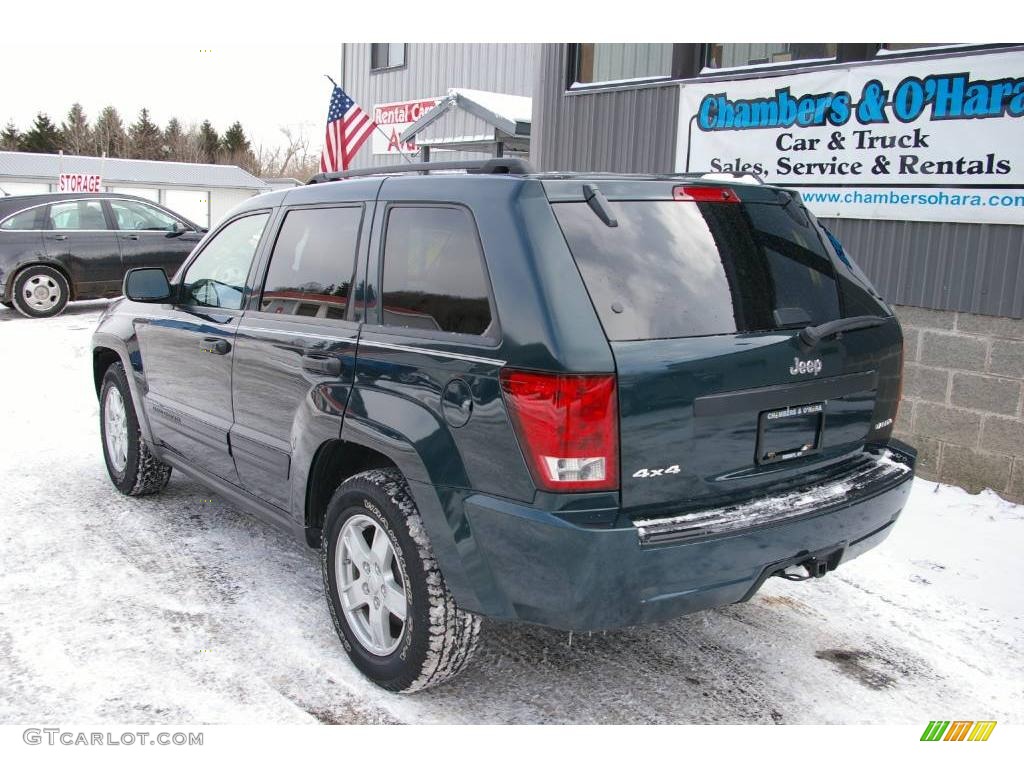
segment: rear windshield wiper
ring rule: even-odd
[[[608,200],[596,185],[584,184],[583,189],[584,199],[588,205],[606,226],[611,227],[618,227],[618,222],[611,210]]]
[[[888,318],[877,316],[856,316],[827,322],[814,326],[808,326],[803,328],[798,335],[801,342],[809,347],[813,347],[821,340],[832,337],[844,332],[881,326],[887,322]]]

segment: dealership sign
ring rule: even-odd
[[[102,180],[100,174],[61,173],[59,177],[57,192],[98,192],[102,191]]]
[[[819,216],[1024,224],[1024,53],[1015,52],[939,59],[892,62],[737,81],[684,84],[681,88],[677,170],[684,172],[734,172],[759,174],[766,182],[798,189],[809,207]]]
[[[373,118],[380,130],[374,132],[372,143],[373,154],[417,153],[418,147],[412,142],[400,142],[399,138],[403,132],[439,102],[439,98],[426,98],[411,101],[377,104],[373,106]]]

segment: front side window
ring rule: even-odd
[[[672,43],[653,44],[619,43],[582,43],[578,45],[576,83],[598,83],[672,76]]]
[[[175,231],[179,225],[178,221],[169,215],[151,206],[133,201],[121,200],[111,200],[110,204],[119,230],[148,231],[160,231],[171,232]]]
[[[30,230],[39,229],[37,222],[37,218],[42,213],[42,208],[33,208],[16,214],[3,221],[0,225],[0,229],[7,230]]]
[[[371,43],[371,70],[392,68],[404,66],[405,62],[405,43]]]
[[[106,219],[103,213],[101,200],[91,200],[89,201],[75,201],[50,205],[48,230],[108,230]]]
[[[836,44],[832,43],[713,43],[708,45],[705,66],[711,69],[742,67],[820,59],[834,58],[836,54]]]
[[[385,239],[382,291],[383,321],[385,325],[476,335],[484,334],[492,323],[483,258],[474,222],[466,209],[451,207],[394,207],[389,211]]]
[[[277,239],[268,271],[260,306],[261,311],[279,314],[338,319],[344,319],[351,291],[362,213],[361,207],[318,209],[296,209],[288,212]]]
[[[266,212],[236,219],[220,230],[206,246],[191,265],[185,275],[182,288],[183,304],[228,309],[241,309],[247,276],[260,239],[269,217]]]

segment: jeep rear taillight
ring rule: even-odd
[[[511,418],[538,488],[553,492],[614,490],[618,489],[618,424],[616,379],[614,375],[567,375],[505,369],[501,373],[501,385]]]

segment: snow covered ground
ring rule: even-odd
[[[385,694],[365,682],[347,660],[327,616],[316,555],[302,544],[250,519],[177,474],[164,495],[138,500],[121,497],[107,481],[101,455],[87,342],[104,301],[74,305],[59,319],[32,322],[0,307],[0,723],[517,722],[925,723],[932,719],[993,719],[1019,723],[1024,709],[1024,605],[1021,554],[1024,550],[1024,509],[988,493],[977,495],[917,480],[910,505],[887,543],[820,581],[800,584],[771,580],[753,601],[648,627],[574,637],[534,627],[485,623],[486,640],[472,668],[450,685],[408,697]]]

